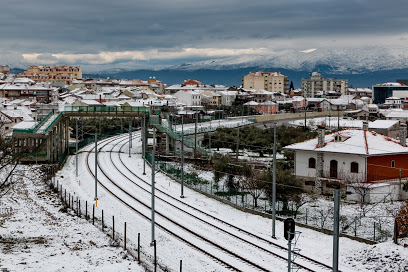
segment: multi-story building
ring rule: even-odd
[[[288,76],[283,75],[279,72],[265,72],[260,71],[256,72],[251,72],[247,75],[243,76],[242,81],[242,85],[244,89],[249,89],[264,90],[272,92],[282,92],[287,93],[289,92],[288,81]]]
[[[320,72],[313,72],[310,78],[302,79],[302,92],[304,97],[310,98],[315,97],[316,93],[321,93],[326,96],[328,93],[337,92],[335,93],[345,94],[347,89],[348,84],[348,80],[344,79],[330,78],[323,78]]]
[[[395,97],[404,98],[404,99],[408,97],[408,86],[405,85],[401,83],[386,83],[382,84],[378,84],[372,87],[373,91],[373,99],[375,104],[381,104],[385,103],[386,99],[390,97]]]
[[[201,96],[199,92],[192,90],[181,90],[174,94],[174,97],[179,101],[177,102],[182,103],[188,106],[200,106],[201,104]]]
[[[6,74],[10,73],[10,69],[8,65],[0,65],[0,73]]]
[[[63,82],[70,85],[73,79],[82,79],[82,70],[80,66],[30,66],[27,70],[19,75],[20,76],[29,78],[37,82]]]
[[[4,84],[0,86],[0,97],[2,97],[13,100],[16,99],[35,99],[39,102],[46,103],[50,103],[52,95],[52,88],[46,88],[40,85],[17,84],[16,85],[10,84]]]

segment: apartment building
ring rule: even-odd
[[[63,82],[66,84],[71,84],[73,79],[82,79],[82,70],[80,66],[31,66],[26,70],[18,76],[29,78],[37,82]]]
[[[288,76],[283,75],[279,72],[267,72],[259,71],[257,72],[251,72],[247,75],[243,76],[242,81],[242,85],[244,89],[248,89],[265,90],[271,92],[278,92],[289,93],[288,80]]]
[[[346,79],[329,78],[325,78],[321,75],[320,71],[312,73],[310,78],[302,79],[302,92],[304,97],[309,98],[313,98],[317,94],[323,94],[323,97],[328,94],[334,92],[342,94],[345,94],[347,89],[348,84],[348,80]]]
[[[0,86],[0,96],[11,100],[20,99],[36,99],[36,101],[44,103],[50,103],[52,96],[52,88],[46,88],[40,85],[18,84],[4,84]]]
[[[5,74],[6,74],[10,73],[10,69],[8,65],[0,65],[0,73]]]

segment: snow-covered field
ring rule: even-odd
[[[240,126],[251,124],[252,124],[251,118],[247,117],[242,118],[240,117],[236,117],[238,118],[223,119],[199,123],[197,123],[197,131],[201,133],[201,132],[210,131],[214,131],[218,128],[234,128]],[[195,123],[190,123],[188,124],[184,124],[183,126],[183,130],[185,135],[192,134],[194,134],[195,130]],[[182,131],[182,127],[181,125],[172,126],[174,130],[180,132]]]
[[[10,191],[0,199],[0,271],[134,271],[145,271],[136,261],[121,248],[114,245],[108,237],[98,229],[88,222],[75,216],[70,210],[65,211],[56,193],[52,192],[49,187],[39,179],[38,166],[24,166],[26,177],[17,180]],[[12,211],[7,210],[11,207]]]
[[[313,118],[307,119],[307,126],[311,128],[316,128],[318,124],[319,125],[325,125],[327,129],[328,128],[335,129],[339,126],[341,127],[339,128],[362,128],[363,121],[350,118],[346,118],[340,117],[341,118],[333,117],[320,117],[318,118]],[[304,126],[304,120],[296,120],[289,122],[290,124],[298,126]],[[335,114],[334,112],[333,115]]]
[[[123,142],[122,152],[118,152],[121,145],[114,147],[115,141],[103,148],[98,157],[101,167],[98,171],[98,179],[125,202],[136,210],[132,210],[113,196],[100,186],[98,188],[98,214],[104,209],[107,226],[112,223],[109,218],[115,215],[115,224],[122,225],[124,221],[128,222],[128,227],[131,231],[128,237],[130,243],[134,243],[138,232],[142,237],[142,250],[145,262],[149,262],[152,255],[152,250],[149,246],[151,239],[151,222],[136,212],[138,212],[150,218],[150,187],[141,181],[132,176],[131,171],[139,175],[147,184],[151,182],[150,169],[147,165],[146,175],[142,175],[143,169],[143,162],[140,155],[141,151],[140,139],[135,136],[131,159],[127,154],[128,143]],[[180,184],[159,173],[155,178],[157,191],[156,196],[156,221],[158,225],[166,226],[173,231],[181,235],[203,248],[209,250],[214,250],[208,244],[200,239],[182,231],[164,218],[161,214],[170,218],[210,239],[215,239],[219,243],[228,247],[232,250],[268,267],[272,271],[285,271],[286,263],[270,256],[266,257],[249,245],[238,241],[177,210],[172,205],[185,209],[186,207],[170,197],[180,197]],[[407,265],[408,254],[407,249],[388,242],[372,246],[345,238],[340,238],[340,270],[345,271],[403,271]],[[283,236],[283,225],[281,221],[276,221],[277,239],[271,239],[271,221],[263,217],[245,213],[189,189],[185,187],[183,202],[236,226],[269,240],[286,247],[287,243]],[[160,268],[176,272],[179,268],[179,260],[183,260],[183,271],[229,271],[223,265],[171,235],[160,227],[156,226],[155,231]],[[75,157],[69,157],[65,166],[58,174],[60,184],[70,192],[91,203],[94,197],[94,180],[86,168],[85,161],[87,153],[82,152],[79,159],[79,178],[75,177]],[[301,249],[303,254],[327,264],[332,265],[332,237],[309,229],[297,227],[301,234],[297,247]],[[256,269],[241,268],[246,266],[239,261],[217,251],[219,255],[245,271],[251,271]],[[113,185],[101,172],[102,169],[118,186]],[[94,154],[90,155],[89,160],[90,166],[94,165]],[[230,231],[234,231],[225,225],[218,223],[219,227]],[[200,215],[198,219],[212,221],[208,217]],[[367,252],[376,257],[372,259],[367,256]],[[137,197],[140,202],[135,201],[132,197]],[[128,195],[116,187],[121,187]],[[113,166],[110,155],[117,168]],[[91,150],[92,146],[84,148]],[[78,181],[82,181],[80,187]],[[113,152],[108,152],[113,148]]]

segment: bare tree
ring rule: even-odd
[[[315,194],[301,193],[303,194],[296,194],[292,195],[289,199],[294,203],[295,206],[294,215],[295,220],[296,218],[300,208],[304,205],[308,203],[313,202],[317,199],[317,195]]]
[[[343,182],[347,187],[347,188],[352,189],[352,190],[355,195],[355,200],[359,203],[359,207],[361,212],[363,216],[365,216],[370,200],[370,193],[374,184],[374,183],[366,181],[364,176],[362,175],[364,174],[355,174],[351,173],[345,174],[343,172],[342,176]]]
[[[241,189],[248,192],[253,198],[254,203],[254,207],[257,207],[258,205],[257,201],[259,197],[263,194],[264,188],[265,188],[267,184],[263,178],[263,172],[259,170],[255,170],[254,168],[250,168],[252,169],[247,173],[239,178],[239,185]]]
[[[24,175],[23,171],[18,171],[17,168],[20,160],[24,155],[24,151],[17,153],[13,148],[13,141],[8,134],[9,130],[4,129],[7,122],[0,118],[0,129],[1,133],[0,138],[0,198],[4,196],[11,188],[12,183],[15,181],[17,176]]]

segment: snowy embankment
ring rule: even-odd
[[[123,164],[140,176],[146,183],[151,183],[150,168],[146,166],[146,175],[142,175],[143,169],[143,162],[140,156],[141,152],[140,138],[134,137],[131,159],[127,154],[128,145],[125,141],[119,145],[115,147],[115,141],[103,148],[99,155],[103,171],[132,196],[136,197],[142,202],[149,205],[150,197],[146,191],[150,188],[131,175],[130,171],[125,169]],[[344,238],[340,238],[340,270],[345,271],[372,271],[374,266],[391,271],[403,271],[408,254],[402,247],[388,243],[371,246]],[[191,190],[185,188],[183,202],[236,226],[283,246],[288,245],[283,236],[283,222],[276,222],[277,239],[271,239],[271,223],[270,219],[242,212]],[[136,232],[142,234],[142,251],[147,258],[152,255],[152,249],[148,246],[151,239],[150,222],[136,212],[147,214],[150,210],[126,195],[117,188],[99,171],[98,178],[125,202],[132,206],[135,210],[130,209],[107,191],[98,186],[98,214],[103,208],[109,225],[109,218],[114,214],[115,222],[128,222],[133,232],[128,239],[134,240]],[[183,259],[183,270],[190,271],[229,271],[224,266],[181,241],[159,227],[156,227],[156,237],[158,248],[158,260],[161,267],[174,271],[178,270],[178,261]],[[79,177],[75,178],[75,161],[73,156],[69,158],[65,167],[59,174],[59,182],[66,188],[84,200],[92,202],[95,190],[93,177],[89,173],[86,165],[87,153],[80,154]],[[301,234],[297,247],[301,249],[303,254],[330,265],[332,258],[332,237],[309,229],[298,228]],[[173,219],[207,237],[218,237],[220,244],[237,243],[219,231],[200,223],[156,198],[156,211]],[[170,203],[180,207],[184,206],[170,197],[179,198],[180,194],[180,184],[159,173],[156,177],[157,197],[166,198]],[[251,257],[256,261],[263,256],[246,243],[237,244],[233,250]],[[267,258],[263,263],[272,271],[283,271],[286,265],[277,259]],[[157,222],[167,226],[173,231],[178,231],[176,227],[165,221],[157,215]],[[208,248],[208,244],[200,239],[194,239],[203,248]],[[375,260],[367,260],[367,251],[378,256]],[[90,167],[94,165],[93,152],[89,158]],[[232,232],[231,228],[221,224],[220,227]],[[116,169],[111,161],[110,155],[121,172]],[[232,260],[233,264],[240,266],[240,261]],[[195,214],[203,219],[210,220],[203,215]],[[140,185],[136,187],[129,179]],[[123,144],[122,153],[117,153]],[[93,147],[87,147],[88,151]],[[170,196],[165,196],[164,192]]]
[[[126,253],[123,249],[112,244],[111,240],[102,232],[84,219],[79,219],[69,210],[65,210],[57,194],[51,191],[49,187],[40,180],[39,166],[24,166],[25,176],[16,180],[12,188],[0,201],[0,270],[5,271],[124,271],[144,271],[133,258]]]

